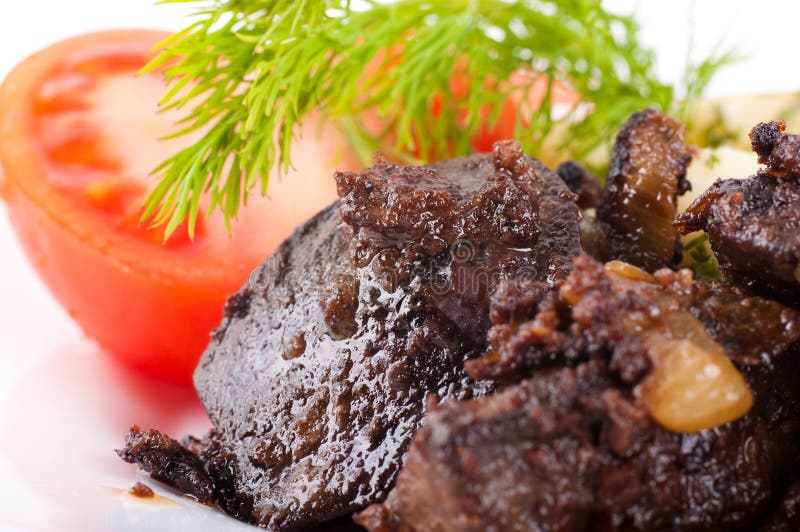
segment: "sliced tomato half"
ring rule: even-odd
[[[225,298],[246,283],[249,273],[298,225],[335,199],[334,167],[352,167],[343,138],[332,130],[312,125],[292,150],[296,168],[281,179],[271,178],[268,198],[253,197],[233,224],[232,237],[227,234],[221,215],[200,222],[194,241],[181,229],[163,246],[163,231],[139,225],[142,203],[155,181],[150,172],[163,159],[191,141],[191,137],[167,141],[159,140],[174,129],[175,115],[157,112],[157,103],[165,89],[160,74],[136,75],[149,58],[155,45],[169,34],[157,31],[137,30],[97,33],[63,41],[27,59],[10,74],[0,89],[0,163],[4,177],[0,186],[13,225],[30,260],[57,299],[89,335],[122,360],[151,373],[187,384],[212,330],[220,321]]]

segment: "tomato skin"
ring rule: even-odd
[[[90,245],[47,216],[14,185],[5,187],[5,198],[11,222],[26,253],[39,274],[53,294],[88,335],[122,360],[149,373],[188,385],[200,354],[207,344],[208,334],[220,321],[225,297],[240,287],[237,282],[212,286],[200,286],[171,279],[159,279],[117,263],[113,257]]]
[[[270,178],[270,200],[254,196],[233,224],[233,234],[229,239],[220,213],[200,223],[197,239],[191,242],[183,231],[162,246],[162,232],[138,225],[138,211],[128,213],[125,208],[141,206],[138,194],[153,184],[139,169],[152,168],[164,154],[152,155],[131,177],[101,150],[93,148],[91,134],[73,144],[76,149],[51,150],[42,139],[53,133],[45,117],[64,102],[42,105],[36,91],[71,58],[93,54],[139,58],[131,62],[99,61],[102,72],[137,69],[145,63],[151,49],[169,34],[157,31],[129,30],[96,33],[64,41],[29,58],[7,77],[0,90],[0,188],[11,223],[30,261],[51,292],[88,335],[121,360],[144,371],[189,386],[191,375],[214,327],[219,324],[225,300],[246,282],[250,273],[297,226],[336,198],[333,172],[336,167],[354,168],[355,164],[347,154],[345,141],[329,127],[294,144],[292,155],[298,169],[280,179]],[[107,176],[85,188],[80,180],[76,186],[63,188],[63,176],[53,169],[61,161],[86,163],[87,171]],[[131,95],[130,101],[120,102],[123,111],[136,110],[137,96]],[[107,194],[106,182],[113,187],[118,178],[123,185]],[[134,135],[142,132],[133,127],[124,134]],[[160,138],[164,131],[153,132],[153,139]],[[313,120],[306,131],[317,130]],[[147,147],[151,139],[141,139]]]

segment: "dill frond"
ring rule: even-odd
[[[229,225],[256,185],[262,194],[267,190],[270,169],[290,167],[290,145],[308,115],[314,110],[341,126],[361,153],[384,152],[430,159],[470,153],[472,136],[489,120],[498,121],[504,100],[514,91],[525,95],[540,74],[546,76],[547,90],[537,110],[522,102],[517,111],[515,134],[529,153],[537,154],[560,121],[572,128],[557,148],[564,157],[581,158],[599,146],[610,143],[619,125],[632,113],[648,105],[669,112],[675,101],[675,89],[656,80],[652,52],[641,45],[635,20],[603,11],[600,0],[400,0],[395,2],[335,0],[165,0],[196,4],[195,22],[160,45],[160,55],[146,68],[163,69],[172,87],[162,101],[165,108],[187,108],[183,131],[207,130],[200,140],[166,160],[157,170],[160,181],[147,199],[142,219],[166,225],[167,236],[186,218],[192,235],[202,194],[211,194],[210,214],[219,208]],[[589,111],[579,121],[571,114],[556,120],[550,108],[552,87],[558,82],[580,94],[579,108]],[[688,96],[696,96],[722,62],[715,60],[698,65],[689,81]],[[376,112],[385,126],[382,133],[366,133],[358,117],[367,111]],[[506,82],[520,68],[535,73],[520,85]],[[453,85],[455,77],[466,81],[466,92]]]

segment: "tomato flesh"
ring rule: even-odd
[[[334,168],[355,168],[343,138],[330,128],[319,130],[313,120],[305,136],[292,147],[296,168],[283,178],[271,176],[269,198],[252,197],[233,224],[230,237],[219,213],[204,221],[206,202],[202,204],[195,238],[190,240],[184,226],[163,246],[163,229],[139,224],[142,203],[156,180],[148,174],[158,163],[194,139],[184,137],[165,141],[160,139],[174,130],[175,114],[157,112],[157,103],[165,89],[160,74],[135,75],[149,59],[153,46],[168,35],[161,32],[136,30],[104,32],[67,40],[29,58],[10,74],[0,90],[0,164],[5,175],[2,191],[11,221],[27,254],[52,293],[88,334],[120,359],[149,372],[186,385],[214,327],[220,323],[225,298],[246,283],[249,273],[297,226],[335,199]]]
[[[136,75],[146,57],[135,51],[97,49],[91,54],[85,52],[59,66],[41,86],[34,101],[36,130],[35,134],[41,144],[42,156],[51,183],[78,208],[98,216],[98,222],[116,228],[125,235],[174,250],[195,245],[206,236],[204,217],[199,216],[195,226],[194,242],[189,239],[185,227],[178,231],[165,243],[163,228],[140,223],[141,208],[152,184],[147,175],[155,166],[191,141],[197,140],[198,134],[176,139],[158,138],[173,131],[180,116],[173,112],[158,112],[158,103],[164,92],[164,82],[158,74]]]

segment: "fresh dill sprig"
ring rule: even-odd
[[[571,123],[572,130],[558,146],[561,155],[579,158],[612,139],[617,129],[631,113],[650,105],[669,112],[676,95],[674,88],[658,81],[653,70],[653,53],[641,45],[635,20],[603,11],[600,0],[395,0],[164,0],[197,4],[196,21],[160,45],[161,53],[147,69],[163,69],[172,86],[162,102],[165,108],[187,108],[182,132],[205,130],[199,141],[169,158],[157,170],[160,180],[147,199],[142,220],[166,225],[167,236],[186,218],[192,235],[202,195],[211,194],[208,215],[220,208],[228,225],[255,186],[266,193],[270,170],[277,165],[284,171],[290,166],[290,145],[308,116],[316,111],[342,128],[362,154],[379,149],[399,156],[415,154],[424,160],[468,153],[472,137],[487,120],[498,121],[504,101],[514,90],[526,95],[541,74],[547,82],[543,103],[535,109],[523,99],[517,111],[515,134],[529,153],[538,154],[557,122]],[[581,120],[570,114],[556,120],[551,112],[552,88],[560,82],[580,95]],[[366,133],[359,117],[368,110],[376,112],[386,128],[382,134]],[[689,92],[697,94],[718,64],[699,64]],[[506,82],[520,67],[535,74],[513,86]],[[468,82],[467,93],[458,93],[452,82],[455,75]],[[431,113],[436,101],[440,112]]]

